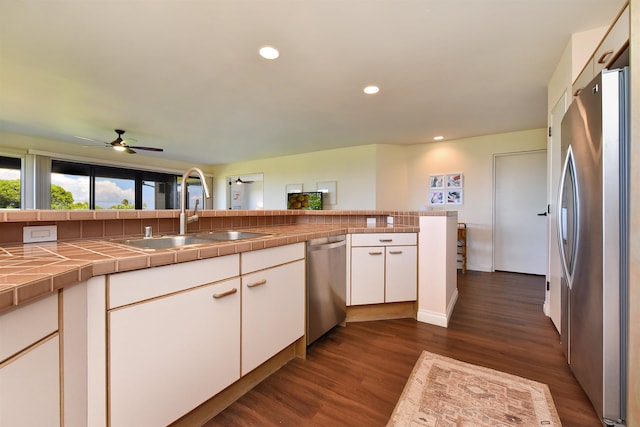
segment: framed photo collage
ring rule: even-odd
[[[463,174],[459,173],[453,173],[451,174],[445,174],[431,175],[429,178],[429,203],[431,206],[454,205],[463,205]]]

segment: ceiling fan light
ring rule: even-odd
[[[114,150],[119,151],[126,151],[126,147],[122,145],[113,145]]]

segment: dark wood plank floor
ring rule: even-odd
[[[558,335],[550,320],[541,312],[544,296],[544,277],[508,273],[486,273],[469,271],[458,278],[459,297],[448,328],[442,328],[408,319],[355,323],[334,329],[310,347],[306,360],[296,359],[268,378],[212,420],[205,426],[336,426],[365,427],[385,426],[420,353],[425,350],[548,384],[564,427],[601,426],[593,409],[564,361]]]

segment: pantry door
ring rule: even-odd
[[[546,193],[547,165],[546,150],[494,155],[494,270],[541,275],[546,275],[547,253],[547,210]]]

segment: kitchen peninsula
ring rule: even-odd
[[[190,390],[179,398],[172,397],[155,422],[171,423],[205,401],[199,410],[185,416],[192,421],[219,410],[296,355],[304,357],[304,242],[313,238],[340,235],[415,235],[417,239],[417,299],[411,303],[413,317],[445,327],[457,296],[456,269],[457,212],[351,211],[201,211],[199,221],[189,225],[188,233],[235,229],[265,232],[270,235],[243,241],[203,244],[156,250],[137,249],[117,242],[125,237],[142,236],[144,227],[151,226],[156,234],[178,234],[178,211],[3,211],[0,218],[0,355],[1,400],[15,408],[42,407],[41,416],[62,418],[65,425],[124,425],[130,419],[126,401],[151,390],[132,390],[127,380],[136,355],[129,351],[139,340],[152,349],[154,358],[141,353],[142,360],[171,380],[171,367],[191,365],[191,381],[173,389]],[[57,225],[57,242],[21,244],[23,226]],[[252,303],[247,286],[259,286],[270,273],[269,282],[286,284],[288,292],[268,297],[269,304]],[[187,312],[210,316],[210,300],[219,305],[218,317],[207,317],[208,326],[190,320],[171,334],[185,314],[179,311],[188,306]],[[275,331],[267,342],[260,342],[251,325],[278,321],[278,317],[288,321],[273,324]],[[40,395],[11,393],[27,377],[39,382]],[[211,342],[203,359],[210,363],[198,365],[191,356],[203,350],[199,345],[208,338]],[[187,340],[172,344],[163,335]],[[347,293],[350,287],[350,267],[347,263]],[[367,226],[367,218],[376,218],[376,226]],[[221,343],[236,350],[220,352]],[[362,306],[359,312],[349,322],[363,316]],[[167,389],[160,385],[160,400]],[[192,353],[186,349],[197,344]],[[390,215],[394,223],[386,225]]]

